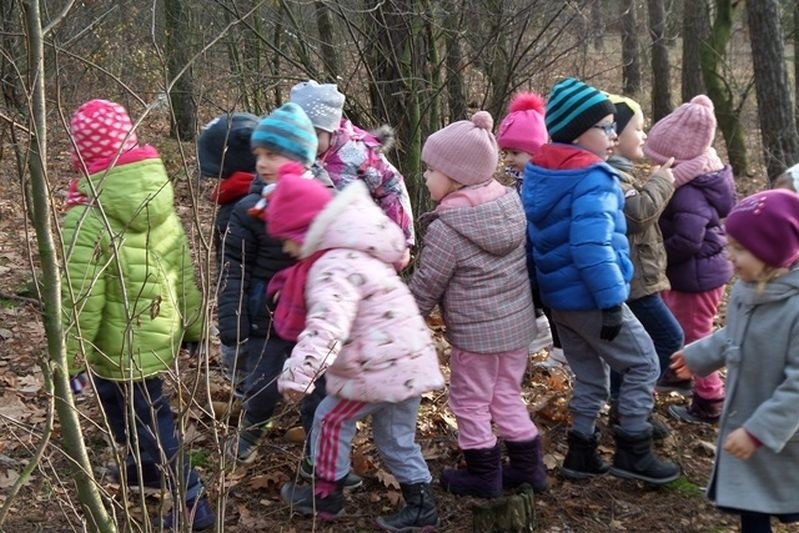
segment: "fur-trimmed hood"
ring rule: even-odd
[[[319,213],[310,226],[301,250],[301,258],[307,258],[318,250],[340,248],[360,250],[385,262],[391,264],[398,262],[402,257],[406,248],[405,237],[399,226],[386,216],[373,200],[365,184],[358,180],[351,183],[346,187]]]

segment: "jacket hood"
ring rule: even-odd
[[[692,186],[701,189],[710,204],[717,210],[720,218],[725,218],[734,206],[736,202],[735,184],[731,166],[727,165],[719,170],[698,176],[683,186]]]
[[[751,306],[774,302],[790,298],[799,294],[799,265],[795,265],[792,270],[766,284],[761,289],[756,282],[746,282],[740,281],[734,285],[732,297],[745,305]]]
[[[520,207],[520,200],[518,195],[509,188],[505,194],[493,201],[475,206],[450,209],[437,212],[438,219],[457,233],[483,250],[493,255],[500,256],[506,255],[518,247],[525,238],[526,219],[523,211]]]
[[[98,192],[97,201],[107,216],[137,232],[142,232],[149,228],[162,224],[173,212],[174,192],[165,168],[158,154],[152,149],[147,150],[143,147],[139,153],[143,158],[120,164],[87,177]],[[93,197],[89,182],[85,179],[79,183],[78,189],[90,198]]]
[[[346,187],[328,203],[311,224],[301,250],[301,257],[305,258],[320,250],[338,248],[360,250],[385,262],[392,264],[401,260],[406,247],[404,234],[398,225],[387,217],[370,196],[367,186],[360,180],[355,180]]]
[[[564,203],[570,206],[575,186],[586,177],[588,173],[597,170],[605,172],[620,179],[618,171],[602,161],[589,166],[570,169],[551,169],[542,167],[529,163],[525,168],[525,176],[522,193],[527,218],[534,223],[538,223],[544,219],[559,205]]]
[[[532,159],[532,165],[554,170],[581,169],[604,161],[594,154],[586,150],[573,145],[559,143],[543,144],[534,155]]]

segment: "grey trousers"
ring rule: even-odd
[[[621,427],[626,432],[639,433],[650,428],[647,419],[654,405],[653,393],[659,373],[659,364],[656,351],[649,335],[625,303],[623,309],[623,325],[617,337],[611,341],[600,340],[601,310],[577,311],[552,310],[552,312],[569,366],[576,376],[570,407],[573,417],[573,429],[588,435],[594,433],[596,418],[609,397],[609,367],[624,376],[619,394],[618,407]]]
[[[399,403],[368,403],[327,396],[319,405],[315,412],[311,444],[316,477],[329,481],[337,481],[347,475],[351,468],[350,460],[351,444],[356,431],[356,422],[372,414],[372,431],[375,444],[385,465],[401,484],[429,483],[432,478],[415,437],[418,410],[421,398],[413,397]]]

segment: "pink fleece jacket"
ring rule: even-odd
[[[405,237],[400,227],[386,216],[371,198],[365,184],[355,180],[331,201],[312,223],[302,248],[302,256],[307,257],[319,250],[330,249],[313,266],[308,275],[305,294],[308,311],[306,324],[278,382],[279,389],[309,392],[320,372],[326,370],[327,393],[338,397],[366,402],[398,402],[444,386],[435,349],[428,329],[407,287],[391,265],[401,258],[406,247]]]

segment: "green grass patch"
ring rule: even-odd
[[[684,476],[681,477],[665,486],[666,489],[687,497],[700,497],[704,495],[704,489]]]
[[[15,307],[18,303],[13,300],[5,298],[0,298],[0,308],[7,309],[9,309]]]
[[[194,450],[189,456],[189,461],[191,466],[193,467],[208,468],[211,464],[211,460],[210,453],[206,451],[202,450]]]

